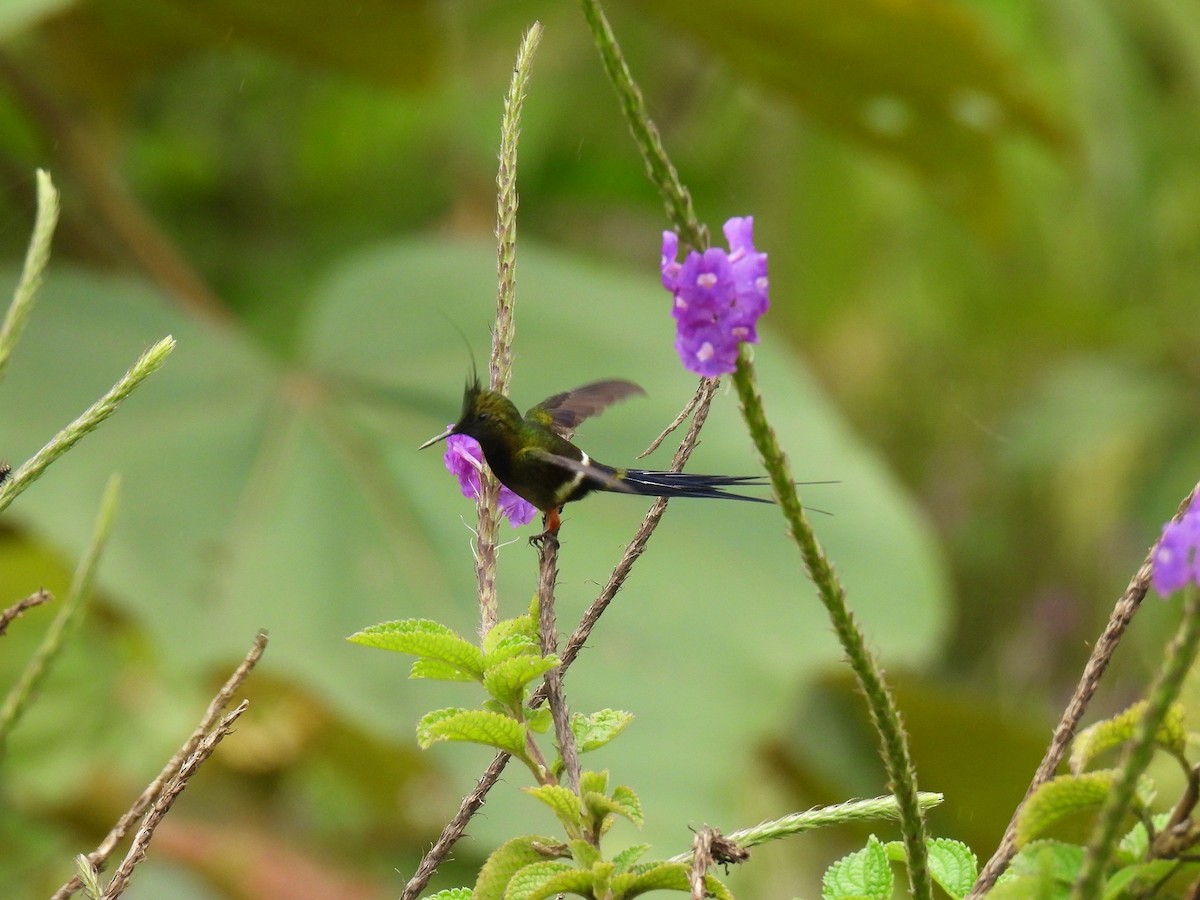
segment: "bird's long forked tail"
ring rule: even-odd
[[[755,476],[726,476],[646,470],[627,469],[619,472],[618,479],[631,493],[665,498],[690,497],[729,499],[763,503],[774,503],[773,499],[734,493],[725,489],[732,487],[771,487],[767,479]]]

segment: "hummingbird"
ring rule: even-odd
[[[566,503],[576,501],[594,491],[608,491],[667,498],[684,497],[717,498],[767,503],[773,500],[729,492],[724,488],[768,485],[762,477],[708,475],[614,467],[598,462],[571,441],[576,428],[586,419],[631,396],[646,394],[640,386],[627,380],[601,380],[549,397],[522,414],[506,395],[482,387],[477,376],[472,376],[465,387],[459,420],[417,449],[425,449],[455,434],[469,435],[480,444],[484,457],[500,482],[544,513],[545,532],[531,540],[555,538],[561,525],[560,511]]]

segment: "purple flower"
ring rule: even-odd
[[[1164,596],[1180,589],[1189,583],[1200,585],[1200,495],[1197,495],[1179,520],[1168,522],[1164,527],[1162,537],[1153,554],[1152,567],[1152,582],[1156,591]]]
[[[711,248],[703,252],[690,251],[682,263],[678,262],[678,234],[664,231],[661,262],[662,284],[673,296],[672,314],[677,322],[676,348],[686,369],[707,378],[735,371],[739,344],[743,342],[758,343],[757,320],[768,308],[767,254],[755,251],[752,240],[753,217],[729,219],[723,228],[731,250]]]
[[[480,494],[480,471],[483,464],[481,449],[477,441],[467,435],[451,434],[447,439],[444,460],[447,469],[459,480],[461,491],[466,498],[477,499]],[[536,508],[501,484],[499,495],[499,505],[501,513],[508,518],[513,528],[528,524],[537,514]]]

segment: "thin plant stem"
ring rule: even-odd
[[[5,634],[9,625],[26,611],[54,599],[43,587],[33,594],[17,602],[0,613],[0,637]]]
[[[267,633],[260,630],[247,654],[212,699],[195,730],[126,812],[121,817],[94,851],[84,857],[93,870],[102,868],[133,825],[153,804],[214,727],[238,690],[245,681],[265,651],[268,641]],[[64,884],[52,895],[51,900],[66,900],[83,886],[78,875]]]
[[[0,747],[4,746],[10,733],[28,707],[35,693],[63,648],[66,640],[80,620],[84,606],[91,594],[97,567],[108,538],[118,505],[120,477],[114,474],[109,480],[103,494],[87,551],[77,567],[65,599],[38,648],[0,707]]]
[[[691,197],[666,153],[658,130],[648,112],[643,96],[633,77],[605,14],[598,0],[581,0],[582,8],[606,73],[617,94],[628,126],[645,163],[648,176],[662,197],[669,221],[673,224],[684,244],[698,250],[707,249],[709,242],[707,231],[696,216]]]
[[[1157,547],[1157,541],[1149,550],[1141,565],[1116,603],[1102,634],[1096,642],[1075,690],[1055,730],[1050,744],[1029,785],[1021,802],[1014,811],[997,850],[984,866],[967,900],[980,900],[993,886],[1016,852],[1016,833],[1021,811],[1025,803],[1037,788],[1054,776],[1119,643],[1145,597],[1150,585],[1152,560]],[[1180,504],[1174,517],[1176,521],[1183,515],[1200,489],[1199,483]]]
[[[1110,790],[1088,844],[1083,866],[1071,892],[1072,899],[1083,900],[1098,896],[1105,869],[1114,852],[1121,826],[1128,811],[1140,777],[1151,761],[1159,728],[1165,719],[1171,704],[1175,701],[1200,649],[1200,589],[1193,585],[1185,590],[1183,617],[1174,639],[1168,647],[1163,665],[1151,691],[1146,709],[1122,758],[1118,778]]]
[[[562,686],[562,675],[561,666],[556,666],[545,674],[543,683],[568,786],[575,793],[579,793],[580,764],[573,732],[570,726],[570,716]],[[558,542],[552,535],[542,540],[540,556],[540,574],[538,590],[539,630],[543,657],[557,654],[558,638],[554,602],[557,567]]]
[[[143,353],[126,374],[104,395],[75,420],[63,429],[31,458],[16,469],[0,488],[0,511],[5,510],[15,498],[41,475],[48,466],[111,415],[119,406],[147,377],[160,368],[176,344],[174,339],[168,335]]]
[[[148,846],[156,829],[199,768],[213,753],[217,745],[232,729],[234,723],[248,709],[249,701],[244,699],[236,708],[222,718],[213,731],[206,735],[152,804],[127,853],[101,896],[102,900],[116,900],[128,886],[134,869],[145,857]]]
[[[519,200],[516,188],[517,156],[521,114],[534,57],[541,35],[541,25],[535,22],[525,33],[516,59],[503,113],[497,182],[497,307],[489,369],[491,390],[507,393],[512,367],[512,347],[515,336],[516,264],[516,222]],[[481,472],[480,493],[477,505],[478,520],[476,532],[476,570],[481,617],[480,633],[485,636],[499,619],[496,582],[499,517],[498,504],[499,482],[485,465]]]
[[[3,322],[0,326],[0,381],[2,381],[15,346],[24,328],[34,304],[50,254],[52,239],[59,215],[59,196],[47,172],[40,169],[36,172],[37,186],[37,209],[33,231],[19,280]]]
[[[805,568],[818,593],[867,702],[871,720],[880,740],[880,748],[889,782],[899,804],[901,832],[906,852],[910,889],[916,900],[932,900],[932,884],[928,864],[927,836],[923,812],[918,799],[916,775],[899,711],[883,676],[882,669],[866,645],[864,635],[847,604],[844,589],[818,541],[797,494],[786,457],[767,418],[747,345],[743,345],[733,380],[742,408],[743,415],[772,484],[779,506],[789,526],[789,532],[799,548]]]

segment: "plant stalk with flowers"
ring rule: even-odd
[[[536,607],[519,619],[496,621],[494,589],[494,498],[482,448],[466,443],[460,423],[444,458],[466,495],[480,498],[480,587],[483,624],[479,646],[430,621],[406,620],[365,629],[354,640],[418,656],[412,677],[480,682],[489,696],[482,709],[450,708],[427,714],[417,730],[423,747],[442,740],[472,741],[500,751],[408,884],[402,897],[416,898],[512,757],[527,765],[537,785],[528,792],[555,812],[566,836],[564,842],[538,836],[517,837],[492,853],[473,890],[446,891],[438,897],[539,897],[568,892],[595,898],[622,898],[658,888],[690,891],[693,897],[730,896],[723,884],[707,872],[714,862],[741,862],[747,845],[706,829],[689,855],[642,863],[643,845],[606,859],[600,842],[617,817],[640,824],[641,804],[629,787],[611,787],[608,772],[581,768],[577,756],[607,744],[629,723],[630,714],[606,709],[588,716],[568,714],[561,678],[638,557],[663,512],[664,500],[657,500],[604,590],[558,655],[554,608],[557,542],[543,542]],[[885,844],[872,836],[866,847],[831,866],[825,877],[825,897],[891,897],[891,862],[905,862],[912,896],[931,899],[934,882],[953,897],[964,897],[976,877],[975,857],[962,844],[927,837],[923,814],[938,796],[919,793],[903,726],[882,672],[847,604],[845,592],[810,523],[766,413],[748,346],[759,341],[757,321],[769,308],[766,254],[754,248],[752,217],[730,218],[724,229],[730,250],[713,248],[669,159],[598,2],[582,0],[583,9],[633,134],[675,228],[664,233],[660,266],[677,327],[675,348],[685,368],[703,377],[696,396],[666,434],[692,414],[692,423],[671,468],[678,473],[693,449],[720,376],[731,375],[748,429],[761,456],[781,512],[867,700],[894,798],[887,798],[900,820],[903,841]],[[1139,776],[1156,744],[1183,759],[1181,718],[1172,702],[1200,642],[1193,590],[1181,631],[1149,703],[1090,732],[1076,755],[1129,741],[1128,761],[1114,773],[1081,772],[1073,782],[1046,783],[1023,807],[1016,830],[1027,836],[1054,819],[1064,791],[1074,797],[1103,795],[1108,801],[1085,859],[1080,848],[1076,897],[1093,897],[1095,885],[1150,877],[1162,868],[1112,870],[1109,862],[1124,810],[1145,800]],[[502,129],[498,314],[491,368],[491,392],[502,399],[511,363],[515,253],[515,134],[533,40],[533,31],[520,55]],[[1199,765],[1165,832],[1147,816],[1142,826],[1154,863],[1171,862],[1200,839],[1188,830],[1200,788]],[[1198,519],[1191,508],[1164,537],[1155,555],[1155,577],[1167,586],[1194,577]],[[538,506],[556,521],[558,493],[528,506],[529,485],[507,471],[498,508],[514,525],[528,522]],[[594,465],[586,454],[561,460],[540,459],[565,470],[564,483],[587,489],[617,489],[625,471]],[[759,831],[774,836],[795,832],[796,817],[786,817]],[[558,754],[545,753],[537,738],[553,724]],[[991,886],[994,875],[985,870],[973,896]],[[1072,732],[1083,707],[1063,718]],[[1131,832],[1121,846],[1141,839]]]

